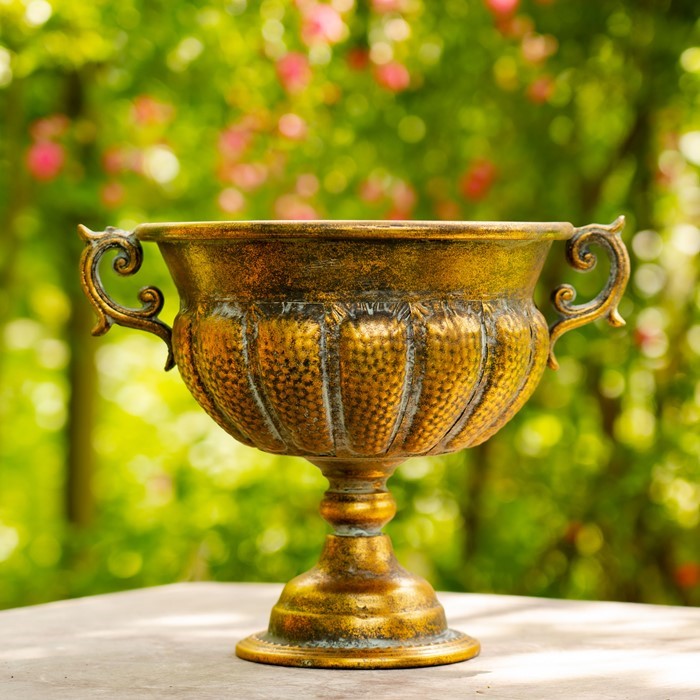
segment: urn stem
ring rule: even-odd
[[[329,482],[329,488],[325,493],[320,505],[321,516],[333,527],[335,536],[368,537],[380,535],[383,527],[393,518],[396,512],[395,500],[386,487],[387,481],[401,461],[349,460],[329,460],[317,459],[313,461],[322,471]]]

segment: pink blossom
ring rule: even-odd
[[[496,25],[499,31],[505,36],[511,38],[517,38],[521,39],[534,32],[534,23],[531,17],[519,15],[497,15],[496,20]]]
[[[62,145],[49,141],[40,141],[31,145],[28,150],[26,158],[26,162],[28,170],[35,179],[43,181],[49,181],[55,178],[59,174],[63,167],[65,162],[65,150]]]
[[[517,9],[519,4],[519,0],[486,0],[487,7],[497,16],[506,16],[514,14]]]
[[[536,104],[541,104],[547,102],[553,93],[555,88],[555,83],[551,76],[546,75],[537,79],[530,84],[527,91],[528,100]]]
[[[674,574],[675,581],[681,588],[692,588],[700,585],[700,564],[696,562],[687,562],[676,567]]]
[[[319,182],[317,177],[311,173],[305,173],[298,176],[296,183],[296,192],[303,197],[312,197],[319,191]]]
[[[403,64],[394,61],[383,65],[378,66],[375,70],[375,77],[378,84],[388,90],[395,92],[399,92],[408,88],[410,84],[410,74],[407,68]]]
[[[307,126],[305,121],[298,115],[292,113],[288,113],[281,116],[278,123],[279,132],[282,136],[291,140],[302,140],[306,137],[307,131]]]
[[[233,125],[221,132],[219,139],[219,151],[226,157],[233,159],[239,158],[248,147],[252,139],[252,133],[248,128],[238,125]]]
[[[375,203],[381,200],[385,193],[384,187],[379,179],[370,177],[362,182],[360,185],[359,193],[361,198],[368,203]]]
[[[242,193],[237,188],[230,187],[221,191],[217,199],[220,209],[225,212],[231,214],[241,213],[245,206],[245,199]]]
[[[318,3],[314,3],[302,8],[302,39],[308,44],[325,43],[334,45],[346,37],[346,26],[339,12],[332,5]]]
[[[397,12],[401,11],[404,5],[404,0],[371,0],[371,5],[373,10],[379,13]]]
[[[531,63],[541,63],[557,51],[558,45],[556,38],[551,35],[529,34],[522,38],[521,49],[524,59]]]
[[[60,114],[54,114],[37,120],[32,123],[29,130],[30,134],[35,141],[45,141],[55,139],[63,135],[67,131],[70,121],[66,115]]]
[[[251,191],[261,186],[267,180],[268,174],[266,166],[260,163],[238,163],[231,166],[227,173],[230,180],[241,189],[245,191]]]
[[[370,59],[369,56],[369,52],[365,49],[356,47],[350,50],[347,55],[347,61],[350,68],[357,71],[365,70],[369,64]]]
[[[112,175],[116,175],[126,171],[130,171],[138,173],[143,173],[143,153],[140,149],[134,148],[125,149],[118,146],[109,146],[102,156],[102,166],[105,173]]]
[[[417,198],[416,192],[412,186],[404,181],[401,180],[396,183],[392,189],[392,199],[395,209],[408,215],[416,204]]]
[[[291,52],[282,57],[276,64],[276,69],[278,77],[285,90],[291,93],[296,93],[305,89],[309,83],[312,77],[312,73],[308,59],[304,54],[296,52]]]
[[[132,148],[125,152],[125,164],[127,168],[133,172],[140,174],[143,174],[144,170],[144,154],[142,150],[137,148]]]
[[[115,147],[110,147],[102,154],[102,169],[108,174],[117,174],[125,169],[125,155],[122,149]]]
[[[492,186],[497,174],[496,167],[491,161],[484,159],[474,161],[462,178],[460,185],[462,193],[469,199],[475,201],[483,199],[488,193]]]
[[[299,220],[310,220],[317,219],[318,215],[315,209],[308,203],[302,200],[298,196],[291,194],[286,194],[279,197],[275,203],[275,214],[278,219]]]
[[[132,107],[132,115],[135,122],[140,125],[145,126],[161,125],[170,121],[174,115],[174,109],[173,105],[159,100],[149,95],[140,95],[135,98]]]
[[[109,208],[115,208],[123,201],[125,192],[124,188],[119,182],[109,182],[102,187],[100,195],[100,199],[105,206]]]

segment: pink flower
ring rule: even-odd
[[[266,166],[260,163],[238,163],[230,167],[227,174],[231,181],[242,190],[247,191],[251,191],[261,186],[267,179],[268,174]]]
[[[109,182],[103,186],[100,195],[101,200],[104,205],[109,208],[114,208],[120,204],[123,201],[125,192],[123,186],[117,182]]]
[[[35,141],[45,141],[55,139],[63,135],[67,131],[70,121],[67,116],[60,114],[54,114],[37,120],[32,123],[29,130],[30,134]]]
[[[291,140],[302,140],[306,137],[307,131],[307,126],[305,121],[298,115],[292,113],[288,113],[281,116],[278,123],[279,132],[282,136]]]
[[[517,9],[519,4],[519,0],[486,0],[487,7],[497,16],[508,16],[514,14]]]
[[[556,38],[551,35],[529,34],[522,38],[521,49],[522,53],[525,60],[533,64],[541,63],[557,51],[558,45]]]
[[[392,190],[392,199],[395,210],[404,213],[407,217],[415,205],[417,200],[417,196],[413,187],[404,181],[398,181],[394,186]]]
[[[55,178],[59,174],[63,167],[65,162],[65,149],[59,144],[49,141],[40,141],[31,145],[28,150],[26,158],[27,167],[32,176],[36,179],[42,181],[49,181]]]
[[[316,211],[309,203],[305,202],[295,195],[291,194],[286,194],[279,197],[275,203],[275,214],[278,219],[299,220],[310,220],[317,219],[318,215]]]
[[[305,173],[298,176],[296,183],[296,192],[303,197],[312,197],[319,191],[319,182],[317,177],[311,173]]]
[[[408,88],[410,84],[410,74],[407,68],[402,64],[394,61],[383,65],[378,66],[375,70],[375,78],[379,85],[388,90],[395,92],[399,92]]]
[[[484,198],[488,193],[492,186],[497,174],[496,167],[491,161],[485,159],[481,159],[472,163],[462,179],[460,185],[462,193],[470,200],[477,201]]]
[[[535,104],[541,104],[547,102],[553,93],[555,88],[554,80],[549,76],[542,76],[531,83],[528,88],[527,93],[528,99]]]
[[[302,39],[308,44],[325,43],[334,45],[346,37],[346,26],[339,12],[332,5],[313,3],[302,9],[303,16],[302,21]]]
[[[369,52],[365,49],[356,47],[350,50],[347,55],[347,61],[350,68],[357,71],[365,70],[369,64]]]
[[[117,147],[110,147],[102,154],[102,166],[104,171],[108,174],[114,175],[119,173],[125,169],[125,161],[126,159],[123,150]]]
[[[132,107],[132,115],[135,122],[140,125],[144,126],[161,125],[170,121],[174,115],[174,106],[158,100],[148,95],[140,95],[135,98]]]
[[[381,200],[385,193],[382,183],[376,178],[371,177],[361,182],[359,193],[361,198],[368,203],[375,203]]]
[[[219,139],[219,150],[225,157],[233,159],[239,158],[248,147],[252,139],[252,133],[248,128],[238,125],[233,125],[221,132]]]
[[[403,8],[404,0],[371,0],[371,5],[373,10],[379,13],[398,12]]]
[[[131,171],[142,175],[144,171],[144,155],[143,151],[137,148],[133,148],[125,152],[125,166]]]
[[[230,187],[221,191],[217,199],[220,209],[225,212],[231,214],[235,214],[241,212],[245,206],[245,199],[242,193],[237,188]]]
[[[307,57],[303,54],[296,52],[291,52],[282,57],[276,64],[276,69],[278,77],[282,85],[287,92],[294,93],[300,92],[306,88],[312,77],[312,72]]]
[[[684,588],[691,588],[700,585],[700,565],[696,562],[688,562],[678,566],[675,570],[674,577],[678,585]]]
[[[521,39],[534,32],[534,23],[531,17],[519,15],[501,15],[496,17],[496,24],[497,28],[505,37]]]

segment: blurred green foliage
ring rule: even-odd
[[[314,564],[326,529],[316,510],[325,483],[316,469],[302,460],[270,456],[237,444],[204,415],[174,373],[161,373],[165,350],[156,339],[120,329],[97,341],[89,337],[92,314],[78,287],[78,221],[98,230],[109,224],[128,229],[144,221],[237,218],[412,218],[609,221],[625,213],[634,279],[621,309],[629,324],[623,331],[597,325],[571,333],[557,347],[562,369],[548,373],[531,402],[496,437],[480,448],[450,457],[409,460],[391,482],[401,510],[389,528],[401,561],[444,589],[700,604],[700,179],[700,33],[696,0],[387,0],[209,1],[3,0],[0,14],[0,607],[189,579],[284,580]],[[566,269],[562,247],[554,248],[540,284],[538,304],[548,314],[548,292],[568,280],[588,299],[604,285],[605,268],[583,277]],[[156,249],[149,247],[137,282],[107,282],[126,304],[141,284],[157,283],[165,290],[171,320],[177,297]]]

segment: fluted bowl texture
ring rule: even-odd
[[[570,224],[539,225],[537,230],[503,224],[442,228],[437,224],[372,227],[329,222],[316,228],[291,224],[262,231],[245,227],[205,233],[144,225],[138,237],[157,241],[180,292],[181,307],[173,328],[174,358],[186,384],[198,402],[223,429],[242,442],[270,452],[321,458],[398,458],[450,452],[482,443],[500,429],[523,405],[535,389],[546,366],[549,344],[547,325],[532,301],[533,290],[552,240],[570,237]]]
[[[546,365],[548,342],[547,325],[533,304],[496,301],[485,303],[452,300],[408,303],[324,304],[303,303],[259,304],[222,303],[203,314],[180,314],[174,328],[175,359],[188,389],[217,423],[235,438],[267,451],[306,455],[386,457],[448,452],[482,443],[508,421],[532,394]]]

